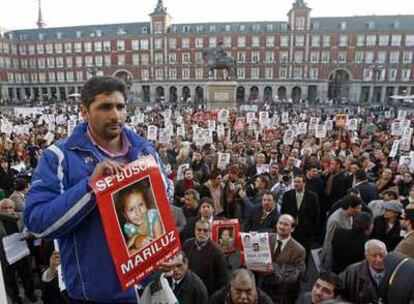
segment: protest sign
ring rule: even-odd
[[[306,122],[301,122],[298,124],[298,128],[297,133],[299,135],[305,135],[307,132],[307,126]]]
[[[348,116],[349,115],[343,114],[337,114],[335,118],[335,127],[338,128],[345,128],[347,122]]]
[[[349,119],[347,123],[347,129],[351,131],[357,131],[358,127],[358,120],[354,118],[355,119]]]
[[[213,242],[217,244],[225,254],[231,253],[237,250],[238,243],[237,245],[238,236],[240,229],[240,227],[238,219],[228,219],[224,220],[217,220],[213,221],[212,226],[212,238]]]
[[[309,123],[309,130],[315,130],[316,127],[319,123],[320,119],[316,117],[311,117]]]
[[[181,136],[184,140],[185,138],[185,128],[184,126],[181,126],[177,127],[177,136]]]
[[[403,132],[402,135],[402,139],[405,139],[411,141],[412,133],[413,133],[413,129],[409,127],[405,127]]]
[[[289,122],[289,113],[287,112],[283,112],[282,115],[281,123],[284,124],[290,123]]]
[[[263,272],[269,273],[273,270],[272,260],[268,233],[241,233],[241,238],[243,253],[244,262],[247,268],[252,271]]]
[[[190,164],[186,163],[184,164],[179,165],[178,169],[177,170],[177,181],[185,179],[184,178],[184,173],[186,169],[190,168]]]
[[[326,136],[326,126],[324,125],[317,125],[315,133],[315,137],[321,139],[325,138]]]
[[[401,134],[401,126],[400,122],[396,121],[391,124],[391,135],[394,136],[400,136]]]
[[[246,125],[246,121],[245,117],[237,117],[235,120],[234,126],[234,130],[237,132],[242,132],[244,130]]]
[[[170,134],[170,133],[169,129],[165,128],[160,128],[159,133],[159,143],[164,144],[169,144],[171,139]]]
[[[91,181],[90,185],[95,194],[97,203],[109,248],[112,256],[115,268],[123,291],[141,281],[156,270],[160,264],[172,258],[180,248],[180,244],[178,234],[170,208],[160,167],[152,156],[145,156],[125,166],[121,172],[115,175],[107,176]]]
[[[255,113],[253,112],[249,112],[247,113],[246,114],[246,118],[247,124],[251,125],[250,124],[255,120]]]
[[[390,111],[386,111],[384,112],[384,116],[386,119],[390,119],[391,117],[391,112]]]
[[[399,147],[400,151],[404,151],[406,152],[410,151],[411,147],[411,143],[410,139],[409,139],[404,138],[400,140],[400,142]]]
[[[221,123],[227,123],[229,120],[229,111],[224,109],[221,109],[218,113],[218,121]]]
[[[401,121],[405,120],[407,115],[407,111],[405,110],[399,110],[398,113],[397,120]]]
[[[266,111],[261,111],[259,114],[259,122],[261,125],[266,124],[267,124],[269,117],[269,113]]]
[[[217,167],[218,169],[222,170],[226,169],[226,167],[230,162],[230,153],[223,153],[219,152],[218,154],[218,158]]]
[[[153,125],[149,125],[147,131],[147,139],[150,140],[156,141],[157,139],[158,127]]]
[[[400,140],[394,140],[394,142],[391,150],[389,154],[389,156],[393,158],[396,157],[397,153],[398,153],[399,145]]]
[[[332,131],[333,129],[333,121],[331,120],[326,120],[325,122],[325,126],[327,131]]]
[[[225,135],[225,130],[223,125],[218,125],[217,128],[217,135],[219,139],[222,139]]]
[[[216,129],[216,121],[212,120],[208,120],[208,129],[212,131],[215,131]]]
[[[291,145],[293,144],[294,136],[292,131],[290,130],[286,130],[284,134],[283,141],[284,145]]]

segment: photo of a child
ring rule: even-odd
[[[219,235],[218,244],[224,253],[225,252],[233,251],[235,248],[234,240],[233,235],[233,228],[231,227],[227,227],[225,228],[219,229]]]
[[[154,198],[149,183],[149,179],[145,178],[119,191],[114,198],[114,202],[116,202],[118,217],[128,250],[129,255],[133,255],[141,249],[160,237],[165,233],[165,230],[160,219],[158,210],[154,202]]]

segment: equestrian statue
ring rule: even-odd
[[[222,44],[224,44],[220,42],[217,48],[210,48],[203,51],[203,59],[207,62],[209,69],[209,76],[212,76],[214,70],[227,70],[227,76],[225,80],[236,80],[237,76],[236,63],[235,59],[224,51]]]

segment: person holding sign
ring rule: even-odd
[[[116,77],[99,76],[93,77],[86,82],[81,93],[81,113],[85,122],[78,124],[70,137],[54,144],[45,150],[34,173],[31,187],[27,197],[24,218],[26,226],[39,238],[50,239],[57,239],[60,246],[62,270],[69,297],[73,303],[137,303],[135,291],[132,286],[123,293],[112,258],[97,205],[95,197],[89,184],[91,180],[96,180],[101,177],[122,173],[123,166],[147,154],[154,158],[161,169],[162,163],[153,146],[146,140],[124,127],[127,115],[125,100],[126,96],[126,88],[124,83]],[[169,186],[164,173],[162,187],[167,191]],[[162,264],[163,270],[170,270],[173,266],[167,262]]]

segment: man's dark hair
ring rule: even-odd
[[[397,200],[398,199],[398,195],[395,191],[391,190],[387,189],[389,190],[385,190],[382,194],[382,198],[383,197],[386,195],[391,196],[393,200]]]
[[[314,162],[309,162],[306,164],[305,171],[306,172],[307,172],[313,169],[317,169],[317,170],[319,169],[318,165]]]
[[[355,179],[359,181],[362,181],[367,179],[367,177],[366,172],[362,169],[358,169],[355,173]]]
[[[88,109],[95,99],[96,95],[102,94],[109,95],[115,92],[120,92],[126,100],[126,88],[125,83],[121,80],[115,77],[105,76],[95,76],[88,80],[84,85],[81,91],[81,99],[82,105]]]
[[[306,179],[305,175],[301,174],[297,174],[293,177],[296,178],[301,178],[304,183],[306,183]]]
[[[219,170],[214,170],[210,173],[209,178],[210,179],[215,179],[222,174],[221,173]]]
[[[342,170],[344,167],[344,163],[342,159],[337,157],[338,158],[334,158],[334,160],[340,167]]]
[[[363,232],[369,229],[371,225],[373,222],[373,218],[371,214],[367,212],[361,212],[359,213],[353,217],[353,222],[352,229],[359,232]]]
[[[272,196],[274,202],[275,200],[276,202],[276,199],[273,193],[269,190],[265,190],[263,193],[263,197],[264,195],[268,195]]]
[[[314,282],[314,285],[318,279],[319,279],[328,283],[334,286],[334,291],[335,297],[341,288],[341,282],[340,278],[333,273],[329,271],[322,271],[320,272],[319,272]]]
[[[187,189],[184,194],[185,195],[190,195],[198,202],[200,199],[200,195],[198,191],[194,189]]]
[[[358,196],[350,194],[348,194],[342,198],[342,203],[341,203],[343,211],[349,208],[350,207],[354,208],[360,205],[362,205],[362,201]]]
[[[22,191],[28,187],[28,183],[26,179],[22,178],[16,178],[15,181],[14,186],[14,190],[18,191]]]

